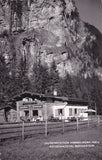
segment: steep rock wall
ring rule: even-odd
[[[90,76],[95,72],[101,75],[100,69],[95,66],[97,60],[97,67],[98,65],[98,58],[93,59],[93,47],[93,43],[97,43],[97,38],[95,34],[90,32],[88,28],[80,19],[78,11],[73,0],[31,0],[33,1],[27,0],[21,1],[16,0],[10,1],[4,0],[6,1],[1,1],[0,5],[0,9],[1,19],[0,33],[2,41],[1,46],[4,45],[3,49],[1,54],[4,54],[6,61],[9,61],[15,58],[17,65],[19,65],[19,61],[21,57],[26,57],[28,64],[28,75],[30,75],[32,71],[33,63],[41,60],[42,65],[47,65],[49,69],[53,61],[55,61],[58,70],[61,77],[64,77],[68,73],[72,75],[76,75],[80,73],[85,77]]]

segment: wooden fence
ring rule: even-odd
[[[102,116],[92,116],[87,119],[88,120],[82,121],[81,121],[77,118],[78,119],[74,122],[67,122],[64,120],[63,120],[59,122],[47,122],[47,119],[45,122],[39,123],[41,122],[37,123],[31,122],[27,123],[21,122],[23,123],[6,123],[0,124],[0,141],[12,138],[21,138],[23,141],[26,137],[31,136],[36,136],[41,134],[47,136],[49,134],[51,135],[56,132],[65,134],[63,133],[70,131],[77,131],[83,129],[84,129],[95,126],[99,127],[102,123]]]

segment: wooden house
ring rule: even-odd
[[[42,120],[54,118],[61,119],[69,119],[72,117],[88,117],[88,114],[84,112],[88,109],[88,102],[83,100],[75,99],[70,99],[66,97],[51,96],[43,95],[45,94],[27,93],[23,93],[20,95],[15,96],[12,100],[12,109],[10,109],[10,115],[8,119],[8,121],[13,122],[18,122],[22,120],[34,121],[37,120]]]

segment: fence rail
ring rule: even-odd
[[[47,120],[44,122],[34,123],[23,123],[25,122],[19,123],[12,123],[6,124],[8,123],[2,124],[0,124],[0,141],[12,138],[16,138],[21,137],[23,141],[27,136],[32,136],[40,134],[47,136],[47,134],[53,134],[54,132],[58,132],[63,133],[68,131],[72,131],[74,130],[79,131],[77,130],[83,129],[94,126],[100,126],[102,123],[102,116],[90,116],[92,117],[88,117],[88,119],[84,121],[80,121],[77,117],[77,120],[74,122],[67,122],[64,120],[63,120],[59,122],[47,122]]]

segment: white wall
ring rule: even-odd
[[[66,105],[66,103],[61,103],[63,104],[57,104],[52,106],[53,112],[53,116],[56,117],[56,110],[61,109],[63,109],[64,111],[64,109]],[[64,113],[65,112],[63,112],[63,113]]]
[[[62,103],[64,104],[57,104],[52,106],[53,110],[53,115],[54,117],[58,117],[58,115],[56,115],[56,110],[61,109],[63,109],[63,114],[62,118],[68,119],[66,118],[71,117],[78,117],[76,116],[80,117],[81,116],[86,117],[89,115],[86,113],[84,113],[86,109],[87,111],[88,107],[89,106],[79,106],[75,105],[77,106],[67,105],[66,107],[66,104]],[[72,115],[70,115],[69,110],[70,109],[72,109]],[[75,109],[77,109],[77,113],[75,115]]]
[[[70,117],[78,117],[76,116],[80,117],[81,116],[86,117],[89,115],[86,113],[84,113],[86,109],[87,111],[88,107],[89,106],[75,106],[69,105],[65,107],[64,110],[65,116],[64,114],[65,118]],[[72,115],[70,115],[69,110],[72,109]],[[77,113],[75,115],[75,109],[77,109]]]

